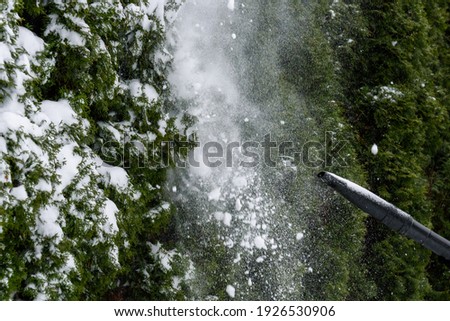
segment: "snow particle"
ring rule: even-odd
[[[303,239],[304,235],[302,232],[300,232],[296,234],[296,240],[299,241]]]
[[[215,219],[219,221],[223,221],[224,217],[224,213],[219,211],[217,212],[215,212],[214,215]]]
[[[226,290],[227,294],[232,298],[236,297],[235,296],[235,288],[231,285],[227,285]]]
[[[235,187],[241,188],[247,186],[248,183],[246,178],[241,176],[239,176],[234,178],[233,178],[232,182]]]
[[[231,39],[236,39],[236,34],[234,33],[232,33],[231,37],[233,38]]]
[[[215,219],[218,221],[221,221],[224,225],[229,226],[231,226],[232,216],[230,213],[218,211],[213,214]]]
[[[241,202],[239,198],[237,198],[235,202],[235,207],[236,211],[240,211],[242,207],[242,206]]]
[[[377,155],[378,151],[378,146],[375,144],[373,144],[371,148],[371,152],[373,155]]]
[[[235,7],[235,1],[233,0],[229,0],[228,3],[228,5],[227,6],[229,10],[234,11]]]
[[[221,189],[219,188],[217,188],[215,189],[209,193],[208,194],[208,198],[211,202],[211,200],[218,201],[220,199],[221,193]]]
[[[264,239],[260,236],[256,236],[258,237],[255,237],[254,242],[256,248],[261,249],[267,249],[267,247],[266,247]]]
[[[231,224],[232,217],[230,213],[224,213],[223,224],[227,226],[230,226]]]
[[[258,263],[262,263],[264,261],[264,257],[262,256],[261,256],[257,258],[256,261]]]

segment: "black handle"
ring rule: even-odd
[[[418,222],[408,214],[366,189],[354,183],[335,174],[327,172],[322,172],[317,175],[323,181],[359,208],[375,218],[393,230],[398,232],[418,242],[435,253],[450,261],[450,241],[437,234]]]

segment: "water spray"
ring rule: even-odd
[[[396,207],[368,190],[352,182],[337,175],[327,172],[322,172],[317,175],[323,181],[359,208],[378,220],[391,229],[412,239],[439,255],[450,261],[450,241],[437,234],[415,220],[412,216]]]

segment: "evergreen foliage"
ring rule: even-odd
[[[437,159],[448,158],[446,147],[448,140],[448,89],[442,81],[442,75],[448,71],[448,64],[445,60],[446,36],[449,3],[418,1],[355,1],[332,5],[335,17],[329,27],[325,29],[335,50],[345,94],[344,99],[345,113],[358,137],[357,149],[360,161],[366,169],[370,189],[412,215],[422,223],[431,227],[431,221],[440,222],[434,228],[444,227],[446,201],[436,199],[430,191],[436,190],[435,171],[442,171],[442,161],[436,164]],[[415,243],[391,232],[373,220],[369,218],[366,255],[371,276],[377,285],[376,299],[407,300],[423,299],[433,294],[441,276],[430,269],[430,262],[438,262],[440,272],[446,269],[441,260]],[[347,30],[341,28],[338,17],[354,16],[354,28]],[[376,143],[381,151],[374,157],[370,153],[370,146]],[[441,299],[445,291],[441,288]],[[345,32],[336,34],[337,29]]]

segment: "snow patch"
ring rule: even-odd
[[[23,201],[21,200],[26,200],[28,197],[28,195],[25,189],[25,186],[23,185],[21,185],[17,187],[11,189],[10,194],[17,199]]]
[[[8,150],[6,141],[4,137],[0,137],[0,153],[8,153]],[[0,164],[0,170],[3,169]]]
[[[65,13],[64,16],[65,17],[69,19],[73,23],[79,27],[83,32],[89,32],[90,28],[89,27],[84,20],[71,14]]]
[[[119,167],[106,165],[101,166],[96,169],[101,176],[102,174],[102,180],[105,184],[114,186],[119,189],[126,189],[129,185],[129,178],[127,173],[124,168]]]
[[[25,49],[28,53],[32,57],[36,55],[36,53],[44,50],[44,41],[28,29],[24,27],[19,26],[19,32],[17,42],[17,44]],[[1,50],[0,50],[1,53],[3,51]]]
[[[71,125],[77,122],[76,114],[71,107],[67,100],[61,100],[57,102],[53,101],[46,100],[41,102],[41,110],[52,123],[58,127],[62,124]]]
[[[399,90],[393,87],[389,86],[379,86],[381,87],[375,89],[371,91],[368,95],[372,97],[374,101],[386,100],[392,103],[396,103],[396,99],[404,96],[404,94]]]
[[[155,88],[152,86],[148,84],[143,84],[137,79],[132,79],[128,84],[129,89],[132,96],[135,97],[141,97],[143,94],[150,102],[155,101],[159,98],[159,96]]]
[[[65,261],[65,265],[58,271],[61,273],[67,274],[68,273],[71,271],[76,270],[76,265],[75,260],[73,256],[74,255],[69,254],[66,259]]]
[[[70,30],[67,29],[64,25],[57,23],[57,15],[53,14],[49,16],[51,20],[45,32],[44,33],[45,36],[47,36],[51,33],[53,33],[59,35],[62,40],[67,40],[67,42],[73,46],[85,47],[85,39],[77,32]]]
[[[35,296],[37,297],[33,300],[38,301],[48,301],[48,296],[44,293],[39,293]]]
[[[40,178],[37,185],[36,183],[35,189],[44,192],[50,192],[52,191],[52,187],[50,183],[49,183],[45,180],[41,178],[41,180]]]
[[[58,160],[63,164],[60,168],[56,169],[56,173],[60,176],[61,183],[59,187],[61,191],[69,185],[78,174],[78,166],[82,161],[82,157],[74,153],[74,149],[77,145],[75,143],[71,143],[62,147],[57,156]]]
[[[163,249],[161,243],[158,242],[156,245],[149,243],[150,245],[152,250],[152,254],[157,258],[158,258],[163,270],[168,271],[172,270],[171,263],[173,259],[177,254],[177,252],[173,250],[167,251]]]
[[[103,230],[108,234],[112,234],[118,231],[117,221],[116,217],[116,213],[119,211],[115,203],[108,199],[107,199],[105,203],[103,211],[106,218],[106,221],[103,226]]]
[[[56,241],[59,243],[63,237],[63,232],[60,225],[57,221],[59,216],[59,209],[55,206],[51,205],[46,207],[42,209],[36,221],[37,230],[39,234],[45,237],[56,237]]]
[[[4,63],[12,60],[12,58],[9,46],[5,43],[4,42],[0,42],[0,65],[3,65]]]
[[[161,135],[165,136],[166,134],[167,122],[164,120],[159,120],[158,123],[159,128],[158,130],[161,134]]]
[[[113,135],[115,140],[119,142],[121,141],[122,136],[120,132],[116,128],[109,124],[104,122],[98,122],[98,125],[102,128],[107,130]]]
[[[19,131],[28,134],[32,134],[37,137],[44,135],[42,129],[37,126],[31,122],[28,118],[20,115],[20,109],[16,112],[12,112],[8,111],[0,112],[0,133],[6,133],[9,131]]]

